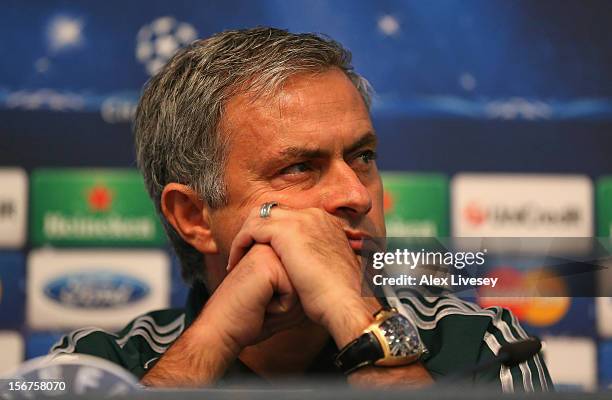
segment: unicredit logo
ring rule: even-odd
[[[44,293],[50,299],[63,305],[79,308],[86,308],[103,309],[119,307],[139,301],[148,295],[150,288],[145,282],[130,276],[102,271],[93,271],[91,272],[70,274],[54,279],[45,286]]]
[[[484,206],[476,202],[471,202],[464,208],[463,215],[466,221],[473,226],[480,226],[487,223],[498,225],[516,225],[539,226],[568,226],[577,225],[580,221],[581,217],[581,213],[578,207],[568,206],[561,209],[549,209],[533,203],[521,204],[514,206],[502,205]]]

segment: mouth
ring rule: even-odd
[[[350,246],[354,251],[359,252],[364,249],[364,244],[366,240],[371,239],[371,235],[364,232],[360,231],[345,230],[345,233],[349,242]]]

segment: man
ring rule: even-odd
[[[292,34],[278,29],[258,28],[225,32],[197,42],[178,53],[148,84],[139,103],[135,127],[137,156],[147,187],[182,264],[184,277],[192,286],[186,310],[159,310],[137,319],[116,335],[94,329],[74,331],[54,347],[53,353],[89,353],[110,359],[136,374],[144,385],[160,387],[210,385],[235,378],[258,377],[271,381],[284,376],[346,376],[349,384],[420,387],[432,384],[434,380],[494,356],[503,344],[527,337],[511,314],[501,309],[483,310],[474,305],[450,297],[433,299],[413,296],[395,304],[399,310],[379,311],[387,300],[362,295],[360,255],[365,239],[385,237],[381,180],[375,163],[377,138],[369,116],[370,86],[350,67],[350,53],[334,41],[310,34]],[[540,355],[514,368],[494,368],[473,376],[474,382],[493,382],[504,390],[548,390],[552,384]],[[398,328],[392,338],[384,337],[390,324]],[[395,355],[383,342],[396,339]]]

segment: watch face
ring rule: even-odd
[[[383,334],[386,341],[389,346],[391,356],[396,357],[410,357],[420,353],[420,339],[417,331],[413,324],[406,318],[400,314],[396,314],[386,320],[380,325],[380,329]]]

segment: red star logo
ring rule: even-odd
[[[483,209],[476,203],[472,201],[464,210],[464,214],[467,220],[473,225],[477,226],[481,224],[486,220],[487,216],[487,212]]]
[[[383,196],[383,207],[384,213],[390,212],[394,205],[394,201],[393,197],[391,193],[387,191],[384,191]]]
[[[88,196],[88,200],[90,208],[94,211],[106,211],[110,208],[112,201],[112,195],[111,191],[107,188],[99,185],[94,187],[89,191]]]

